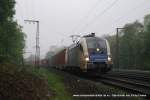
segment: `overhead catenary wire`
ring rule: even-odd
[[[149,5],[150,3],[149,4],[147,0],[145,1],[147,2],[143,1],[145,2],[141,2],[133,8],[128,10],[129,11],[125,12],[125,15],[123,15],[123,16],[118,18],[114,21],[112,22],[114,23],[110,23],[106,25],[105,23],[105,26],[110,27],[108,26],[116,24],[116,22],[122,21],[124,19],[125,20],[126,18],[126,21],[128,17],[129,20],[130,17],[129,16],[125,16],[126,15],[130,15],[130,16],[140,11],[140,10],[145,11],[143,10],[149,9],[150,6],[146,6]],[[145,18],[142,16],[139,17],[134,20],[141,20]],[[110,35],[113,35],[115,32],[115,30],[113,31],[106,32],[110,34],[110,33],[114,33]],[[144,9],[141,9],[141,5],[143,7],[144,5]],[[123,27],[122,24],[121,27]],[[127,23],[129,22],[125,22]],[[146,5],[145,4],[146,2]],[[138,11],[138,9],[139,9],[139,10]],[[120,25],[119,24],[119,26],[120,26]],[[116,25],[116,27],[117,27],[117,26]]]
[[[147,2],[148,6],[144,6],[144,9],[141,9],[139,11],[141,10],[142,12],[146,10],[146,9],[150,9],[150,4],[148,3]],[[137,20],[145,19],[144,18],[145,14],[144,16],[142,16],[136,19]],[[137,10],[132,14],[136,14],[138,10]],[[126,16],[125,20],[127,18]],[[149,13],[148,12],[148,14],[149,14]]]
[[[128,15],[132,13],[132,14],[138,11],[137,9],[139,9],[142,5],[142,8],[144,4],[147,3],[148,5],[147,0],[146,0],[143,2],[131,9],[126,12],[125,15],[121,16],[111,23],[108,24],[110,25],[115,24],[117,22],[121,21],[123,19],[128,17],[127,15],[128,13]],[[140,19],[141,19],[141,18],[140,17]]]
[[[136,20],[140,21],[138,20],[143,20],[145,18],[143,16],[139,16],[141,17],[134,19]],[[139,9],[142,10],[143,10],[143,11],[149,8],[150,8],[150,6],[145,6],[144,9]],[[116,34],[115,33],[115,30],[113,31],[106,32],[110,34],[110,33],[114,33],[110,35]],[[125,18],[129,18],[127,15]],[[136,12],[138,11],[140,10],[136,10]],[[114,22],[113,24],[115,24]],[[112,25],[111,23],[110,25]],[[121,27],[123,27],[122,25]],[[147,2],[147,4],[148,4],[148,3]],[[130,13],[130,12],[129,11],[129,13]],[[134,13],[135,15],[135,12]],[[108,26],[107,25],[107,27],[108,27]]]
[[[27,0],[25,0],[25,8],[24,6],[25,10],[25,18],[26,18],[29,19],[27,18],[31,19],[30,16],[30,10],[29,1]]]
[[[139,21],[143,19],[144,21],[144,16],[141,16],[135,19],[135,20]],[[129,18],[129,17],[125,17],[124,20],[130,19]],[[146,8],[142,10],[145,10],[150,7],[149,5],[149,7],[144,7]],[[136,14],[135,12],[134,14]],[[149,14],[149,13],[148,12],[148,14]]]
[[[19,8],[17,11],[18,15],[20,15],[20,18],[22,22],[24,19],[24,11],[23,10],[20,2],[16,2],[16,4]]]
[[[97,19],[103,15],[115,5],[119,0],[114,0],[113,2],[100,13],[89,22],[84,25],[83,28],[82,28],[78,31],[80,32],[84,30],[90,25],[94,23]]]
[[[90,16],[91,14],[92,16],[91,12],[92,14],[95,9],[100,3],[101,2],[104,0],[97,0],[94,4],[93,6],[92,4],[92,6],[87,12],[85,15],[86,16],[84,16],[80,19],[78,24],[74,27],[70,33],[73,33],[74,34],[78,27],[81,26],[82,22],[83,21],[87,20]]]
[[[35,0],[31,0],[33,1],[30,1],[32,6],[31,9],[32,7],[32,15],[33,19],[36,19],[36,15],[35,10],[36,10],[35,5],[36,4]]]
[[[126,13],[125,11],[125,15],[121,16],[113,21],[112,23],[104,24],[103,25],[108,27],[109,26],[113,25],[117,22],[122,21],[120,20],[125,19],[129,17],[128,15],[127,17],[127,14],[130,15],[128,14],[132,15],[133,14],[137,12],[138,10],[139,12],[138,8],[139,9],[141,10],[141,6],[142,6],[142,8],[145,3],[148,4],[149,4],[147,0],[143,1],[145,2],[141,2],[137,5],[131,9],[129,9]],[[106,33],[110,34],[110,32],[112,36],[112,33],[115,33],[115,29],[114,31],[110,31]],[[137,20],[142,20],[143,18],[143,16],[136,19]],[[150,6],[146,7],[146,6],[144,7],[147,8],[143,10],[145,10],[149,7],[150,7]],[[116,27],[117,27],[117,26],[116,25]],[[122,25],[122,27],[123,27],[123,26]],[[132,13],[132,14],[131,14],[131,13]]]
[[[26,14],[26,18],[29,19],[34,19],[34,13],[35,15],[34,10],[34,1],[32,0],[25,0],[25,4],[26,8],[25,6],[26,10],[25,8]]]

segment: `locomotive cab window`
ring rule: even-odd
[[[87,45],[87,47],[90,48],[100,48],[106,50],[107,46],[106,48],[106,41],[102,39],[98,38],[88,38],[86,39]]]

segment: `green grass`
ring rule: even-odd
[[[54,100],[72,100],[71,95],[69,97],[69,93],[66,92],[65,89],[64,85],[61,80],[62,80],[60,76],[59,76],[54,73],[48,71],[48,70],[41,68],[39,69],[32,69],[32,72],[33,74],[38,76],[39,77],[45,78],[47,80],[48,84],[48,86],[51,92],[52,90],[53,94],[53,95],[51,99]]]

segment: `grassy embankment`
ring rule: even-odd
[[[60,76],[59,76],[54,73],[47,71],[46,69],[40,68],[39,70],[35,69],[32,70],[34,71],[32,71],[34,75],[35,75],[45,78],[47,80],[49,89],[52,91],[54,96],[51,97],[55,100],[71,100],[72,99],[70,95],[69,97],[69,95],[65,90],[64,84],[63,84],[61,80],[62,80]]]
[[[69,94],[66,92],[63,84],[60,77],[53,73],[51,73],[45,69],[39,68],[41,69],[34,69],[36,68],[26,66],[26,68],[24,67],[16,67],[15,65],[7,64],[0,64],[0,100],[39,100],[70,100],[71,98],[72,97],[67,95]]]

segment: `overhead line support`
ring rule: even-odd
[[[37,24],[36,37],[36,46],[35,59],[35,66],[39,68],[40,62],[40,52],[39,39],[39,21],[37,20],[24,20],[25,22],[34,23],[32,24],[36,23]]]

